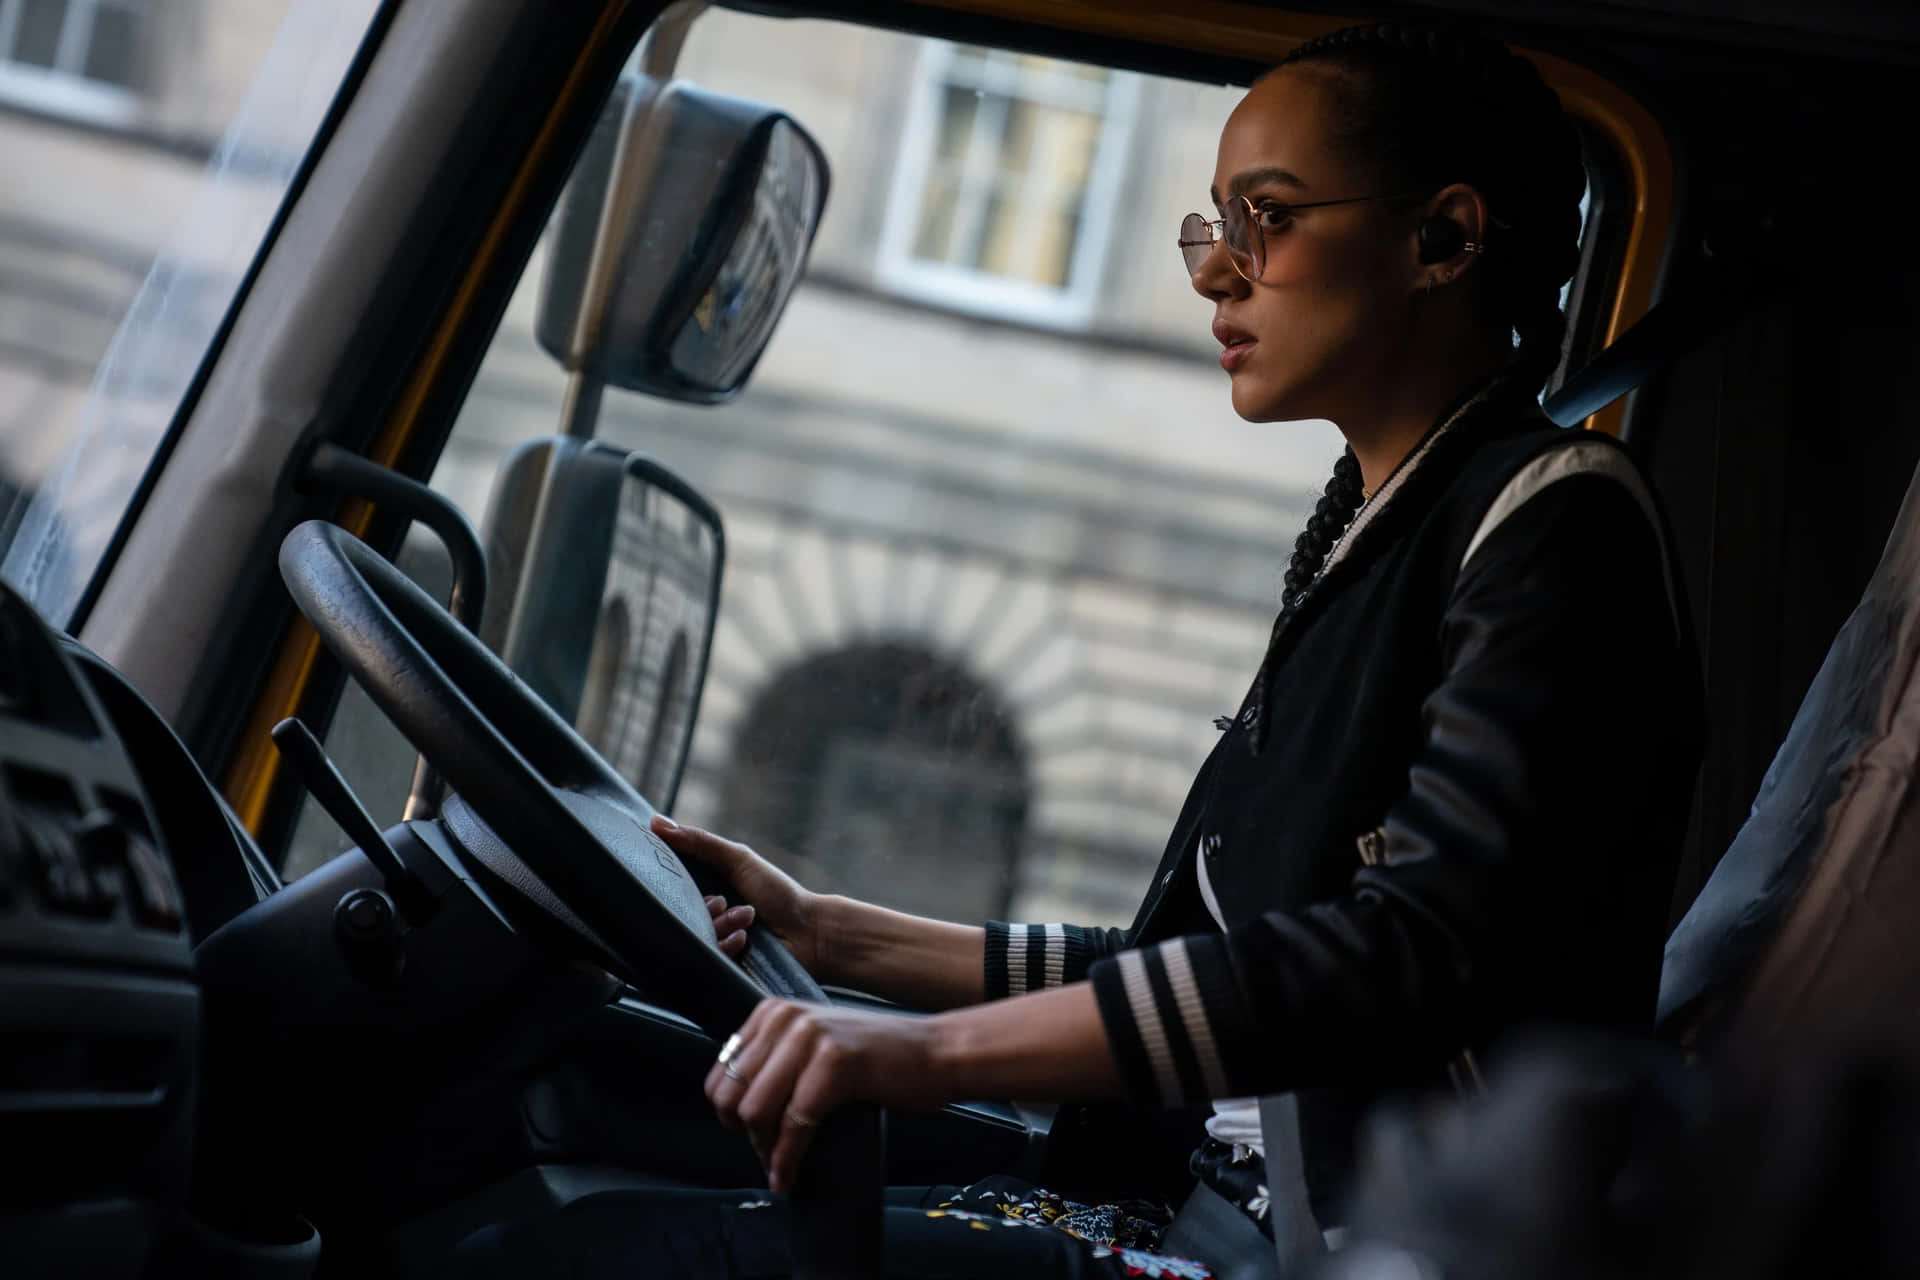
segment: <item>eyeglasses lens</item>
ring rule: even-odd
[[[1264,244],[1251,220],[1247,203],[1237,198],[1227,204],[1220,223],[1229,256],[1237,272],[1249,280],[1257,280],[1263,272]],[[1198,213],[1191,213],[1182,221],[1180,245],[1184,262],[1190,276],[1197,274],[1213,250],[1215,222]]]
[[[1198,212],[1187,214],[1181,225],[1179,241],[1182,256],[1189,275],[1196,275],[1213,249],[1213,224]]]

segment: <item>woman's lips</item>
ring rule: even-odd
[[[1217,340],[1225,347],[1220,356],[1220,363],[1225,370],[1231,373],[1249,357],[1257,342],[1253,335],[1237,328],[1220,317],[1216,317],[1211,329]]]

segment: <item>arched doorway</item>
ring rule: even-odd
[[[777,674],[758,694],[740,721],[721,792],[719,829],[756,846],[818,890],[847,893],[915,913],[968,922],[1005,914],[1023,841],[1031,792],[1025,753],[1008,712],[987,687],[959,666],[910,643],[874,641],[808,657]]]

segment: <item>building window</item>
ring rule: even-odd
[[[51,111],[94,118],[106,123],[124,123],[132,114],[140,51],[147,21],[144,0],[0,0],[0,95]]]
[[[901,293],[945,306],[1034,323],[1074,327],[1084,325],[1092,313],[1134,112],[1137,80],[1128,74],[1029,55],[929,41],[923,50],[888,209],[879,265],[883,283]]]

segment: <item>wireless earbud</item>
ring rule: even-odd
[[[1459,222],[1447,216],[1436,214],[1421,224],[1418,233],[1420,261],[1423,265],[1446,261],[1458,255],[1467,245],[1466,233]]]

